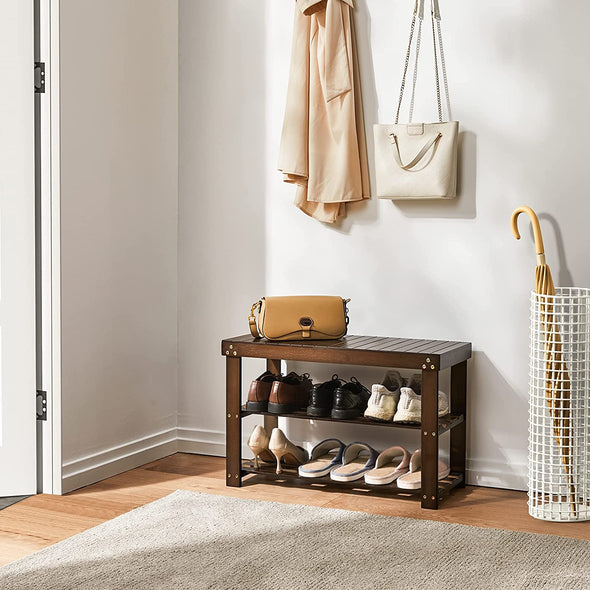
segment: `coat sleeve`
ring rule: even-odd
[[[295,12],[290,71],[285,111],[279,155],[278,169],[285,174],[284,181],[300,184],[304,183],[308,176],[308,144],[309,122],[309,103],[310,19],[297,7]]]

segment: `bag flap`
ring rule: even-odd
[[[302,332],[303,329],[335,338],[341,338],[346,332],[346,321],[344,301],[340,296],[285,296],[283,297],[270,297],[264,299],[260,317],[261,331],[268,339],[275,339]]]

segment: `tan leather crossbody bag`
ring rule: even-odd
[[[350,300],[335,296],[284,296],[263,298],[253,304],[249,318],[249,325],[251,333],[254,338],[264,338],[272,341],[295,340],[328,340],[341,338],[346,334],[348,325],[347,304]],[[255,315],[258,310],[258,325]]]

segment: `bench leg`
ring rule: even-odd
[[[241,358],[226,357],[226,417],[227,421],[226,428],[226,486],[240,487],[242,478],[241,469],[241,445],[242,433],[240,411],[241,413],[241,375],[242,371]]]
[[[274,416],[264,415],[264,427],[267,432],[270,436],[272,429],[278,427],[278,417]],[[281,360],[271,359],[267,359],[267,370],[275,374],[281,374]]]
[[[450,437],[450,467],[452,472],[463,474],[463,482],[457,487],[465,487],[466,447],[466,400],[467,378],[467,360],[451,367],[451,412],[454,414],[463,414],[464,418],[463,422],[452,429]]]
[[[421,508],[438,509],[438,465],[439,443],[438,420],[438,386],[439,376],[438,371],[426,369],[422,371],[421,439],[422,459]]]

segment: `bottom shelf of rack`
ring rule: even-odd
[[[267,481],[272,480],[281,483],[294,483],[300,486],[305,486],[314,489],[329,488],[343,488],[349,491],[361,492],[368,495],[393,495],[403,497],[421,496],[421,489],[409,490],[400,488],[394,483],[380,486],[366,484],[363,479],[351,482],[340,482],[332,480],[329,476],[317,478],[308,478],[300,477],[296,468],[284,467],[280,475],[276,473],[274,464],[261,464],[259,469],[255,469],[252,460],[242,460],[242,477],[254,475]],[[451,472],[448,476],[438,482],[438,488],[439,500],[444,499],[452,489],[460,485],[463,481],[463,474]]]

